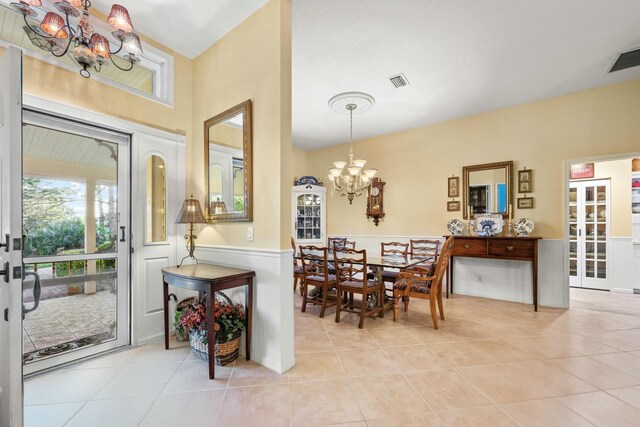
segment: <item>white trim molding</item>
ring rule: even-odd
[[[195,255],[200,262],[208,262],[226,266],[256,271],[254,283],[251,360],[279,373],[285,372],[295,364],[294,353],[293,250],[263,249],[201,245],[196,248]],[[245,289],[240,288],[224,292],[235,302],[244,303]]]

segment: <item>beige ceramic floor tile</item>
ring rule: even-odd
[[[518,423],[496,406],[492,405],[490,406],[484,406],[437,413],[447,427],[518,427]]]
[[[438,343],[426,345],[428,348],[443,359],[447,364],[453,367],[463,367],[494,364],[497,362],[485,353],[479,350],[467,342],[452,342],[450,343]]]
[[[629,427],[640,426],[640,410],[619,400],[612,396],[604,392],[589,393],[559,397],[562,403],[595,425],[603,427],[608,426],[622,426]]]
[[[68,403],[44,405],[24,406],[24,427],[40,427],[44,426],[51,427],[61,427],[84,406],[85,402],[78,402],[74,403]]]
[[[329,337],[335,348],[335,350],[340,350],[363,349],[376,348],[379,346],[367,330],[357,330],[345,331],[332,331],[328,333]]]
[[[632,330],[612,331],[592,335],[591,338],[601,343],[621,351],[635,351],[640,350],[640,329],[630,329]]]
[[[559,367],[563,369],[577,377],[601,389],[625,387],[640,384],[640,378],[633,376],[630,372],[621,370],[605,364],[586,356],[584,357],[566,358],[547,361],[551,366]]]
[[[549,399],[533,400],[504,404],[501,405],[504,411],[510,415],[523,427],[560,426],[591,427],[594,425],[589,422],[563,404],[558,398],[551,398]]]
[[[590,356],[590,358],[620,370],[631,373],[635,376],[638,376],[638,366],[640,366],[640,358],[632,353],[618,352],[620,353],[615,353],[595,355]]]
[[[228,387],[237,387],[276,384],[285,384],[289,382],[289,373],[287,372],[280,374],[270,369],[251,361],[247,361],[243,359],[238,359],[235,363],[231,376],[229,380]]]
[[[214,425],[221,408],[225,392],[224,390],[213,390],[207,391],[179,393],[168,395],[161,395],[156,401],[141,423],[139,427],[165,427],[188,426],[207,426]]]
[[[313,318],[305,316],[306,317],[296,318],[294,327],[295,331],[295,334],[299,334],[318,333],[325,332],[324,324],[320,318]]]
[[[348,350],[336,352],[341,363],[345,371],[347,376],[358,376],[377,375],[399,373],[398,369],[384,351],[378,347],[371,349]]]
[[[639,409],[640,409],[640,386],[635,386],[631,387],[620,388],[611,390],[605,390],[610,394],[622,401]]]
[[[536,359],[552,359],[566,357],[574,357],[584,355],[572,348],[566,339],[560,339],[556,336],[540,336],[538,337],[529,337],[512,339],[508,340],[511,345],[529,354]]]
[[[435,412],[467,408],[477,406],[488,405],[492,403],[484,393],[474,387],[462,376],[452,369],[441,370],[406,374],[408,380]]]
[[[320,426],[341,423],[365,421],[363,415],[359,408],[355,398],[351,393],[349,386],[344,380],[330,380],[313,382],[297,383],[291,384],[290,390],[292,398],[291,413],[293,426]]]
[[[373,337],[374,341],[381,347],[392,346],[419,344],[419,341],[404,328],[402,327],[397,327],[394,328],[368,329],[369,334]]]
[[[417,414],[403,414],[370,420],[366,420],[367,427],[442,427],[443,425],[437,415],[432,413],[419,413]]]
[[[307,353],[311,353],[333,351],[334,349],[330,340],[326,332],[321,333],[307,334],[295,334],[295,354],[297,355]]]
[[[318,380],[324,380],[334,378],[341,378],[345,376],[345,372],[335,352],[328,352],[324,353],[314,353],[304,354],[296,356],[296,363],[294,367],[288,371],[290,382],[296,382]]]
[[[407,346],[402,346],[386,347],[382,349],[397,367],[403,372],[426,371],[441,369],[449,367],[445,361],[423,345],[411,345]]]
[[[110,427],[114,426],[123,427],[137,427],[145,415],[151,407],[154,401],[154,397],[148,396],[136,397],[120,399],[98,400],[88,401],[65,425],[71,427]]]
[[[368,375],[370,376],[353,378],[348,383],[352,394],[355,398],[368,424],[370,420],[388,420],[398,417],[402,417],[418,419],[425,414],[433,413],[430,408],[402,375]]]
[[[525,360],[530,360],[534,358],[531,354],[520,349],[511,344],[508,340],[483,340],[481,341],[468,341],[471,345],[489,356],[493,359],[500,363]]]
[[[182,363],[169,382],[163,390],[163,394],[197,391],[220,389],[226,388],[233,368],[233,364],[226,366],[215,366],[215,379],[210,380],[208,374],[208,363],[201,360],[195,360],[193,361],[186,361]]]
[[[290,405],[291,397],[288,385],[272,385],[268,386],[233,388],[227,390],[217,421],[216,426],[222,427],[258,425],[263,426],[285,426],[290,424],[291,409]]]
[[[415,327],[410,327],[406,328],[407,333],[408,332],[422,343],[424,344],[428,344],[446,342],[453,342],[462,341],[459,337],[450,332],[444,331],[440,329],[436,331],[433,327],[427,326],[419,326]]]
[[[593,391],[597,389],[590,384],[558,367],[553,366],[546,361],[522,361],[518,362],[511,362],[502,366],[523,376],[530,376],[536,379],[550,393],[548,397],[560,395],[581,393]]]

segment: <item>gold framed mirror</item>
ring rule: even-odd
[[[504,218],[508,217],[510,207],[512,210],[513,198],[513,161],[500,162],[474,165],[463,167],[463,219],[469,219],[470,215],[482,213],[497,213],[502,214]]]
[[[250,99],[209,119],[204,122],[205,197],[205,213],[207,222],[215,222],[252,221],[252,107]]]

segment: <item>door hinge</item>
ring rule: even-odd
[[[132,246],[130,249],[131,252],[129,253],[134,254],[134,249]]]
[[[13,241],[13,250],[16,251],[21,251],[22,249],[22,239],[20,238],[14,238]]]
[[[10,279],[9,274],[10,276],[10,267],[9,262],[5,262],[4,265],[4,269],[2,270],[0,270],[0,275],[3,275],[4,277],[4,281],[5,283],[9,283]]]
[[[7,308],[5,308],[4,313],[4,319],[5,321],[9,321],[9,309]]]
[[[13,267],[13,279],[18,279],[22,278],[22,267],[20,266],[16,266],[18,267]]]

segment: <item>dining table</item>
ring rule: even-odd
[[[384,282],[382,273],[385,268],[392,268],[402,270],[414,266],[423,262],[432,257],[420,257],[400,256],[396,255],[390,256],[382,256],[378,255],[370,256],[367,255],[366,260],[366,264],[371,269],[375,276],[376,280],[384,286]],[[371,294],[367,303],[370,309],[380,304],[385,304],[380,302],[376,294]],[[388,299],[385,292],[385,301],[389,302],[385,305],[385,310],[392,308],[392,299]],[[333,255],[332,251],[329,251],[330,256],[329,263],[333,267]],[[298,251],[294,255],[295,259],[302,260]],[[354,259],[353,264],[363,264],[355,260]]]

